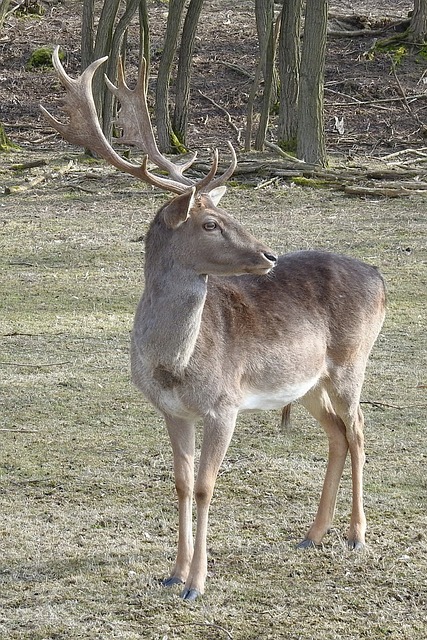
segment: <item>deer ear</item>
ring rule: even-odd
[[[192,187],[191,190],[185,192],[175,197],[170,202],[166,204],[163,210],[163,217],[167,226],[172,229],[176,229],[188,219],[190,211],[194,204],[196,187]]]
[[[209,196],[214,204],[216,207],[225,193],[227,188],[225,186],[221,186],[216,188],[209,192]]]

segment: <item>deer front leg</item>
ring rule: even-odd
[[[197,508],[197,525],[194,552],[189,573],[182,594],[182,598],[188,600],[194,600],[204,592],[204,587],[207,574],[207,532],[209,508],[219,468],[223,460],[229,445],[234,429],[237,412],[231,412],[228,416],[224,416],[220,419],[205,419],[203,438],[200,461],[195,487],[195,496]]]
[[[195,431],[193,423],[169,417],[165,417],[173,451],[175,483],[178,499],[179,517],[178,549],[175,564],[170,576],[162,583],[167,587],[177,584],[185,583],[189,572],[193,554],[192,513],[192,506],[194,479],[194,463]]]

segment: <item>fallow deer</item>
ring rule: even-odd
[[[207,176],[195,183],[182,174],[195,159],[180,165],[159,154],[150,120],[146,98],[146,69],[143,61],[135,90],[128,89],[120,65],[117,88],[106,78],[107,85],[122,105],[117,124],[123,129],[122,141],[139,147],[168,177],[149,172],[146,158],[140,166],[120,157],[105,138],[98,122],[91,89],[93,75],[106,58],[95,61],[76,79],[69,78],[59,60],[57,48],[53,56],[54,67],[66,91],[64,108],[71,121],[63,125],[42,108],[50,123],[67,141],[90,149],[112,165],[154,186],[178,194],[158,211],[145,238],[145,288],[136,312],[131,342],[131,362],[133,382],[164,417],[172,444],[176,487],[179,505],[179,532],[176,562],[165,585],[184,584],[182,598],[192,601],[203,593],[207,571],[207,536],[208,512],[217,474],[227,450],[239,412],[282,408],[297,400],[322,424],[329,441],[329,456],[323,489],[315,518],[299,548],[319,545],[332,523],[337,492],[348,450],[352,459],[352,509],[347,544],[356,550],[364,545],[366,524],[364,512],[362,479],[364,460],[363,417],[359,401],[368,356],[381,328],[385,311],[385,291],[382,277],[375,268],[350,257],[318,251],[303,251],[280,256],[255,238],[217,204],[226,191],[223,185],[236,168],[236,157],[233,149],[230,167],[217,179],[218,153]],[[194,480],[195,422],[203,420],[203,439],[197,476]],[[192,519],[193,492],[197,508],[197,528],[193,547]]]

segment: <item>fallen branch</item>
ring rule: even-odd
[[[327,34],[328,36],[337,37],[351,37],[358,36],[356,37],[374,36],[384,34],[391,30],[395,30],[400,28],[404,29],[409,26],[410,22],[409,18],[405,20],[394,22],[377,29],[328,29]],[[342,21],[351,23],[351,18],[340,17],[342,18],[335,18],[335,23],[336,21],[339,25]]]
[[[48,163],[44,160],[40,159],[41,160],[30,161],[30,162],[14,164],[10,166],[10,169],[15,171],[19,171],[32,168],[44,166]]]
[[[224,66],[233,70],[239,73],[247,78],[252,81],[254,80],[254,76],[250,73],[241,67],[235,64],[234,64],[224,61],[219,62]]]
[[[26,433],[36,433],[36,431],[31,429],[21,428],[0,428],[0,432],[7,432]]]
[[[417,150],[415,149],[406,149],[395,152],[387,155],[380,158],[382,161],[387,160],[388,160],[407,154],[415,154],[423,157],[427,157],[427,154],[423,153],[423,150],[426,149],[427,151],[427,147]]]
[[[371,406],[390,408],[401,410],[403,410],[413,408],[423,408],[426,406],[424,405],[408,405],[404,406],[391,404],[389,403],[385,403],[377,401],[371,401],[367,400],[363,401],[361,399],[360,404],[370,404]]]
[[[233,636],[228,630],[223,627],[219,625],[214,623],[210,623],[206,622],[207,623],[197,622],[187,622],[189,623],[184,623],[176,625],[173,626],[178,627],[183,627],[191,625],[194,626],[198,626],[208,628],[216,629],[225,633],[227,637],[231,640],[233,640]]]
[[[4,361],[0,361],[0,366],[12,366],[23,367],[36,368],[51,367],[62,366],[70,363],[70,361],[47,363],[32,364],[24,363],[12,362]]]
[[[398,89],[401,95],[403,104],[407,112],[415,121],[421,128],[425,130],[425,124],[421,120],[417,114],[413,111],[409,103],[404,89],[397,74],[396,67],[396,63],[390,55],[390,57],[393,75],[395,79]]]
[[[313,166],[311,165],[307,165],[304,161],[297,158],[289,154],[284,151],[277,145],[269,141],[265,140],[264,142],[265,146],[272,149],[273,150],[281,156],[294,163],[297,164],[309,166]]]
[[[4,195],[11,195],[25,191],[26,191],[38,185],[46,180],[46,176],[38,176],[30,180],[27,184],[23,185],[15,186],[11,186],[5,187],[4,191]]]
[[[265,180],[259,184],[253,189],[255,190],[259,190],[264,188],[273,184],[277,184],[280,179],[280,176],[275,176],[266,180]]]
[[[361,101],[355,98],[356,102],[350,103],[325,103],[325,106],[353,107],[357,105],[375,105],[383,103],[402,102],[402,97],[396,96],[398,97],[391,98],[375,99],[367,101]],[[422,94],[418,94],[409,96],[408,100],[414,101],[416,99],[427,98],[427,93]]]
[[[345,186],[343,190],[345,193],[349,195],[381,197],[393,198],[410,195],[412,192],[409,190],[402,188],[375,187],[355,186]]]

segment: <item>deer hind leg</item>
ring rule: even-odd
[[[359,404],[365,369],[366,361],[361,358],[348,367],[340,367],[334,373],[329,382],[328,392],[335,410],[345,425],[345,433],[351,457],[352,483],[352,508],[350,524],[348,535],[348,544],[351,549],[362,549],[365,543],[366,523],[363,502],[363,473],[365,461],[364,442],[364,418]]]
[[[305,548],[320,545],[324,536],[331,527],[335,510],[337,492],[343,471],[348,449],[345,424],[336,413],[326,390],[321,387],[317,387],[300,400],[301,404],[312,414],[321,425],[327,434],[329,445],[329,453],[326,473],[318,509],[314,520],[304,540],[298,544],[298,548]]]
[[[199,467],[195,485],[195,497],[197,509],[197,525],[193,558],[188,576],[182,594],[182,598],[188,600],[194,600],[204,592],[204,587],[207,574],[207,538],[208,516],[210,504],[218,471],[228,448],[234,429],[237,413],[233,411],[230,415],[215,419],[206,418],[204,422],[204,428]]]
[[[195,432],[194,423],[169,417],[165,417],[173,451],[175,483],[178,498],[179,516],[178,549],[175,564],[170,576],[163,583],[165,587],[185,583],[189,572],[193,554],[192,513],[193,488],[194,484],[194,464]]]

